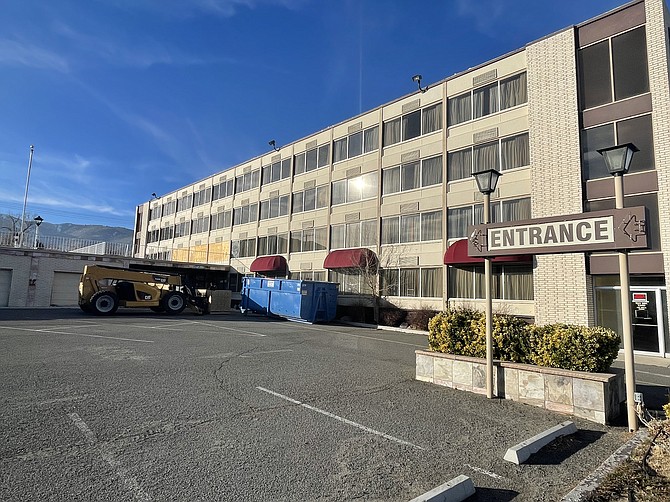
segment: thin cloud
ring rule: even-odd
[[[505,7],[504,3],[497,0],[480,0],[476,1],[470,0],[456,0],[456,7],[457,15],[461,17],[471,18],[475,24],[475,28],[481,33],[490,35],[492,30],[499,26],[499,21],[505,11]]]
[[[274,6],[296,11],[311,0],[164,0],[160,3],[153,0],[113,0],[116,6],[125,10],[133,10],[140,9],[169,17],[189,17],[201,15],[213,15],[228,18],[235,16],[241,10],[249,10],[265,6]]]
[[[67,60],[58,54],[34,45],[21,42],[17,40],[4,39],[0,39],[0,65],[22,67],[26,67],[49,70],[53,70],[67,74],[70,68]]]

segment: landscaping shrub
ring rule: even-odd
[[[389,309],[385,308],[379,311],[379,321],[380,325],[397,327],[405,320],[407,312],[403,310],[399,309]]]
[[[405,320],[409,328],[424,331],[428,330],[428,326],[430,319],[434,317],[438,313],[434,310],[422,309],[414,310],[408,311]]]
[[[595,372],[606,372],[616,358],[619,350],[619,336],[611,330],[603,327],[590,327],[560,324],[541,326],[529,325],[521,319],[509,315],[494,314],[492,329],[494,358],[502,360],[572,370]],[[486,357],[486,347],[485,334],[486,324],[484,312],[463,307],[450,309],[433,317],[429,324],[429,349],[435,351],[482,358]]]
[[[620,341],[619,335],[607,328],[601,327],[590,327],[560,324],[553,324],[534,329],[533,337],[536,338],[533,362],[538,365],[573,370],[595,372],[603,372],[608,370],[611,364],[617,358]]]

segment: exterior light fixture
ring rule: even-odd
[[[422,75],[421,74],[417,74],[412,77],[412,81],[416,82],[418,86],[419,91],[422,91],[420,92],[424,93],[427,91],[428,87],[429,86],[427,86],[423,88],[421,86]]]
[[[34,218],[35,225],[39,227],[44,220],[41,216],[40,217],[39,215]]]
[[[636,431],[638,427],[638,418],[635,407],[635,393],[636,387],[631,308],[630,276],[629,271],[627,250],[623,249],[617,252],[619,264],[620,294],[622,330],[622,338],[624,350],[624,366],[627,416],[629,431]],[[623,176],[629,169],[633,154],[640,150],[631,143],[624,144],[596,150],[603,156],[608,172],[614,176],[615,202],[616,210],[625,208]]]
[[[39,242],[38,238],[39,234],[39,227],[42,223],[45,220],[40,216],[38,215],[33,219],[36,226],[35,231],[34,239],[33,248],[37,248]]]
[[[157,200],[161,198],[154,192],[150,195],[152,195],[152,200]]]
[[[485,195],[490,194],[495,191],[498,180],[501,174],[497,170],[493,169],[488,169],[472,173],[477,183],[480,192]]]
[[[271,140],[267,143],[276,151],[279,152],[280,150],[280,148],[276,146],[276,142],[273,138],[273,140]]]
[[[490,400],[494,397],[493,374],[493,345],[492,326],[493,322],[492,301],[492,271],[491,256],[484,257],[485,287],[485,306],[486,326],[485,330],[486,340],[486,382],[487,396]],[[487,169],[472,173],[475,178],[480,192],[484,195],[483,214],[483,223],[487,225],[490,223],[490,201],[491,193],[495,191],[496,186],[501,173],[494,169]]]
[[[639,150],[633,143],[627,143],[626,144],[600,149],[596,151],[603,156],[607,168],[610,174],[615,175],[624,174],[628,172],[632,160],[633,154]]]

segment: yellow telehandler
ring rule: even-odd
[[[84,312],[99,315],[113,315],[119,306],[149,308],[155,312],[163,312],[173,315],[178,314],[188,307],[200,314],[209,314],[209,297],[199,295],[195,289],[188,286],[180,275],[139,271],[95,265],[86,265],[79,283],[79,306]]]

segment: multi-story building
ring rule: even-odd
[[[646,296],[645,308],[635,310],[635,350],[669,356],[670,348],[666,278],[670,273],[670,131],[669,36],[670,16],[662,0],[635,0],[603,15],[535,41],[522,48],[294,142],[137,207],[135,255],[181,261],[227,264],[239,273],[285,274],[293,278],[338,281],[342,293],[365,291],[369,286],[351,263],[377,256],[382,292],[388,301],[406,308],[439,308],[456,304],[478,305],[484,296],[482,261],[468,256],[465,242],[468,226],[482,221],[482,198],[471,172],[493,167],[503,173],[491,200],[493,221],[513,221],[614,208],[614,183],[596,149],[631,142],[640,148],[625,179],[626,204],[647,206],[650,248],[629,253],[632,291]],[[532,318],[539,323],[562,322],[617,327],[618,267],[616,253],[601,252],[508,257],[494,261],[494,306],[504,311]]]

